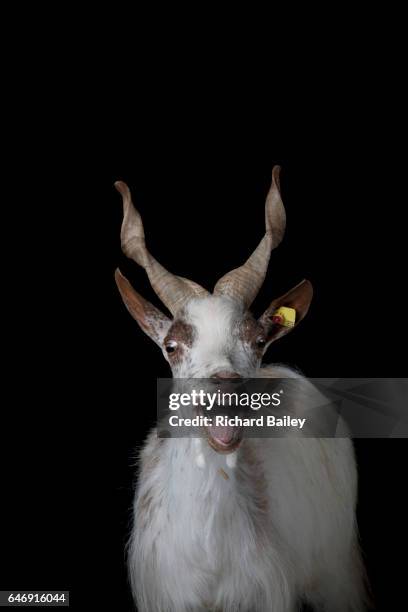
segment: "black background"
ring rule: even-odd
[[[236,103],[237,96],[223,100],[218,93],[208,97],[199,86],[176,100],[170,88],[147,98],[135,75],[135,94],[121,81],[114,108],[105,102],[111,86],[108,76],[91,98],[81,90],[58,109],[48,96],[39,114],[34,104],[12,124],[19,128],[12,154],[16,161],[2,237],[7,246],[3,262],[5,301],[11,312],[3,319],[4,333],[12,338],[7,348],[2,437],[2,480],[0,582],[3,589],[71,589],[72,608],[132,610],[125,568],[125,544],[130,524],[135,455],[155,417],[155,379],[170,374],[159,350],[139,329],[122,305],[112,277],[118,265],[143,295],[159,306],[143,271],[120,253],[121,198],[112,185],[117,178],[127,181],[143,218],[150,251],[171,271],[193,279],[210,290],[221,275],[244,261],[264,234],[264,203],[273,164],[282,165],[281,188],[288,218],[285,240],[272,255],[267,279],[252,309],[260,315],[269,302],[306,277],[312,281],[316,292],[309,315],[297,330],[272,346],[266,359],[297,366],[309,377],[393,377],[406,375],[404,356],[398,357],[405,299],[401,266],[405,246],[398,216],[402,198],[397,189],[402,165],[390,138],[396,130],[391,114],[368,114],[369,101],[327,90],[310,105],[305,101],[274,110],[266,85],[260,86],[262,103],[250,108]],[[368,440],[355,443],[360,473],[359,520],[362,543],[378,610],[401,610],[405,576],[399,552],[407,546],[406,440]]]

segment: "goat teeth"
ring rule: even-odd
[[[234,452],[227,455],[226,456],[226,463],[229,468],[235,468],[237,463],[237,459],[238,451],[234,451]]]

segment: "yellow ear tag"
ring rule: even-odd
[[[294,327],[296,319],[296,310],[292,308],[288,307],[284,307],[282,306],[276,310],[272,317],[273,322],[288,328]]]

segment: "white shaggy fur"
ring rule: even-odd
[[[348,438],[333,439],[300,437],[264,439],[245,439],[233,456],[218,454],[205,442],[192,439],[158,439],[154,430],[149,436],[141,453],[139,478],[134,507],[134,522],[128,553],[129,573],[136,602],[141,612],[198,612],[208,610],[228,612],[294,612],[302,599],[319,609],[334,612],[356,612],[364,609],[363,570],[358,546],[355,516],[357,478],[352,443]],[[192,301],[182,315],[195,329],[194,345],[187,350],[182,363],[173,368],[173,376],[206,377],[219,370],[235,371],[243,376],[300,377],[287,368],[269,366],[264,369],[237,332],[243,311],[227,298],[211,298]],[[301,398],[294,410],[301,411]],[[304,379],[305,390],[310,384]]]

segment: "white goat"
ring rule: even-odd
[[[230,612],[292,612],[305,602],[319,610],[340,612],[365,610],[364,571],[360,556],[355,515],[357,478],[352,442],[347,438],[334,439],[295,437],[274,439],[245,439],[237,445],[233,431],[224,430],[221,436],[214,430],[208,433],[208,444],[198,439],[158,439],[155,430],[150,434],[142,451],[139,477],[134,506],[134,523],[129,545],[128,563],[134,597],[141,612],[195,612],[207,610]],[[212,295],[191,281],[171,274],[160,265],[147,250],[140,216],[133,206],[128,188],[123,182],[115,183],[123,198],[124,214],[121,238],[124,252],[145,268],[153,288],[175,318],[170,319],[139,295],[117,270],[116,281],[127,308],[142,328],[161,348],[176,378],[286,377],[301,377],[287,368],[272,366],[261,368],[262,357],[270,343],[287,332],[288,328],[273,321],[271,317],[279,306],[296,309],[296,324],[306,315],[312,296],[311,283],[304,281],[272,304],[257,322],[247,310],[263,283],[271,251],[282,239],[285,227],[285,214],[279,191],[279,168],[275,167],[266,203],[266,233],[256,250],[243,266],[225,275],[217,284]]]

